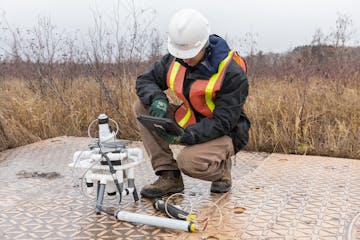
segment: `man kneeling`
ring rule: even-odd
[[[155,134],[139,124],[140,134],[146,150],[150,157],[153,169],[159,177],[155,182],[144,187],[141,191],[142,196],[150,198],[160,197],[169,193],[181,192],[184,188],[181,172],[192,177],[212,182],[210,192],[223,193],[231,190],[231,156],[235,154],[247,144],[250,123],[243,109],[248,93],[248,85],[245,61],[235,52],[231,50],[225,40],[216,35],[210,35],[210,27],[206,18],[196,10],[190,9],[184,9],[177,12],[172,18],[169,25],[168,46],[169,53],[162,57],[160,61],[155,62],[149,71],[139,76],[136,81],[136,91],[139,99],[134,106],[135,114],[139,114],[170,118],[174,119],[183,130],[180,135],[174,135],[165,131]],[[179,106],[170,104],[164,91],[170,88],[183,103]],[[185,146],[175,160],[168,144],[184,144]]]

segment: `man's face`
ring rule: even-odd
[[[205,51],[204,49],[200,51],[197,55],[192,58],[184,59],[182,59],[186,64],[192,67],[197,65],[202,59],[204,57]]]

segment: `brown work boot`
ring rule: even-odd
[[[232,184],[231,175],[231,164],[232,166],[231,158],[229,158],[225,160],[225,172],[224,174],[219,180],[212,182],[211,187],[211,192],[216,193],[223,193],[228,192],[231,188]]]
[[[143,197],[150,198],[155,198],[160,197],[169,193],[176,193],[181,192],[184,190],[184,186],[182,178],[180,171],[162,171],[158,179],[153,183],[149,185],[144,186],[140,192]]]

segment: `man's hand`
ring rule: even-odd
[[[156,117],[160,117],[162,118],[166,116],[168,107],[168,101],[165,99],[156,99],[151,105],[149,110],[149,114],[152,116]]]
[[[165,141],[170,144],[177,144],[181,142],[184,131],[179,135],[174,135],[170,133],[169,134],[166,130],[159,128],[157,130],[157,134]]]

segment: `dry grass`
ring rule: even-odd
[[[81,136],[87,136],[87,130],[89,123],[93,120],[101,113],[105,113],[115,120],[119,123],[120,131],[119,137],[124,138],[135,138],[139,135],[135,124],[135,119],[132,113],[132,103],[135,97],[134,83],[134,79],[129,78],[120,80],[116,79],[109,79],[106,83],[113,96],[117,110],[115,111],[113,106],[108,103],[99,86],[94,80],[82,79],[78,79],[74,81],[73,88],[65,90],[62,94],[69,107],[66,107],[59,98],[50,93],[45,96],[34,94],[27,88],[25,82],[18,79],[10,79],[0,83],[0,150],[19,146],[43,139],[64,135]],[[126,83],[121,85],[119,82]]]
[[[341,86],[341,92],[337,91],[340,87],[332,81],[323,79],[310,79],[306,84],[302,81],[290,81],[270,79],[253,79],[250,84],[250,94],[246,106],[246,110],[252,122],[251,137],[247,150],[304,154],[312,154],[356,158],[360,159],[360,85],[356,79],[345,86]],[[39,140],[62,135],[86,136],[88,124],[100,113],[104,112],[119,123],[121,131],[119,137],[129,139],[138,139],[137,125],[132,112],[132,104],[136,97],[134,89],[134,77],[128,77],[124,79],[107,79],[106,84],[114,100],[116,109],[104,96],[98,84],[94,80],[84,79],[77,79],[71,89],[70,88],[61,93],[70,108],[65,106],[58,97],[51,94],[45,96],[35,95],[28,89],[23,81],[19,79],[9,79],[0,83],[0,150],[15,147]]]
[[[360,158],[360,86],[357,80],[352,81],[348,86],[342,86],[342,93],[336,93],[337,87],[333,81],[321,79],[311,79],[306,83],[303,81],[289,81],[269,79],[262,79],[251,85],[250,93],[246,107],[247,112],[251,119],[252,125],[250,143],[247,148],[252,150],[261,151],[324,155],[341,157]]]

